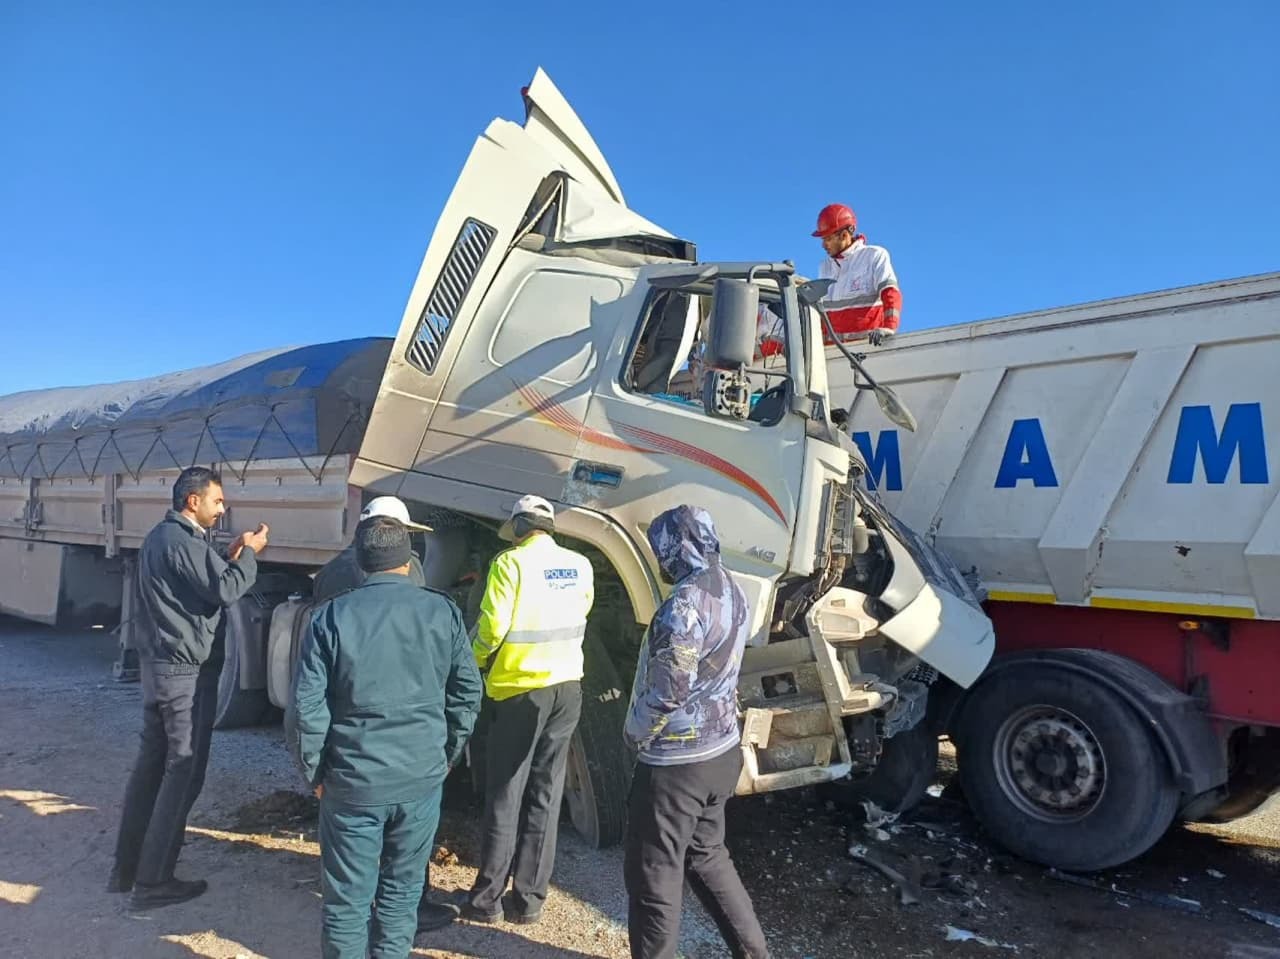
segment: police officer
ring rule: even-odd
[[[172,488],[172,508],[145,539],[139,554],[139,592],[153,627],[139,653],[144,715],[139,754],[127,786],[108,892],[132,892],[132,908],[147,909],[185,902],[202,894],[208,886],[204,880],[176,880],[174,870],[184,837],[187,817],[204,781],[217,702],[217,688],[225,653],[225,609],[251,589],[257,574],[256,557],[267,545],[268,527],[264,524],[235,538],[224,555],[212,548],[205,535],[226,511],[219,474],[202,466],[182,470]]]
[[[552,872],[568,750],[580,713],[584,630],[593,599],[593,571],[586,557],[555,543],[555,513],[549,501],[529,494],[518,500],[498,535],[516,544],[498,555],[490,566],[473,647],[477,662],[486,667],[487,711],[491,711],[486,750],[486,789],[480,870],[461,910],[463,919],[490,924],[504,918],[513,923],[531,924],[540,920]],[[509,876],[512,881],[511,894],[503,898]]]
[[[288,718],[290,744],[301,770],[320,798],[320,836],[322,871],[322,953],[325,959],[364,959],[367,949],[374,957],[406,957],[411,949],[430,848],[437,828],[444,779],[461,754],[472,729],[481,697],[481,682],[458,608],[446,597],[408,581],[411,553],[409,531],[398,520],[376,515],[358,525],[354,547],[366,581],[316,608],[299,661]]]

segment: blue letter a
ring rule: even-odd
[[[995,483],[995,488],[1015,488],[1018,482],[1029,478],[1035,487],[1057,487],[1058,483],[1039,420],[1034,418],[1017,420],[1013,422]]]

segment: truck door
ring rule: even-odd
[[[683,503],[702,506],[711,513],[721,538],[724,562],[736,575],[757,612],[752,636],[759,638],[768,627],[768,599],[774,581],[787,569],[804,461],[804,420],[784,412],[784,377],[755,377],[752,385],[760,391],[773,390],[756,403],[750,420],[742,421],[709,416],[702,407],[697,339],[708,312],[710,297],[677,290],[650,288],[638,284],[630,299],[637,322],[619,323],[616,339],[599,371],[571,474],[567,500],[607,512],[643,544],[648,524],[662,511]],[[785,353],[767,361],[785,371]]]

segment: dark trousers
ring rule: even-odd
[[[124,805],[115,854],[117,870],[122,877],[148,886],[171,881],[184,836],[188,814],[203,787],[215,714],[219,671],[217,664],[200,667],[159,663],[145,656],[140,659],[144,714],[139,753],[125,792]]]
[[[423,887],[426,868],[439,820],[441,789],[438,785],[425,797],[408,802],[380,805],[351,805],[323,797],[320,806],[320,838],[322,870],[322,956],[326,959],[365,959],[366,953],[374,959],[405,959],[410,953],[417,924],[417,908]]]
[[[489,914],[497,911],[509,877],[512,881],[511,912],[517,915],[534,915],[542,909],[553,869],[559,816],[569,745],[581,712],[581,685],[575,680],[485,704],[492,712],[486,743],[486,791],[480,868],[469,898],[473,907]]]
[[[638,763],[635,769],[629,800],[629,818],[624,873],[629,900],[629,933],[632,959],[672,959],[677,951],[684,879],[714,920],[735,959],[767,959],[768,950],[762,929],[724,843],[726,802],[733,794],[742,766],[740,750],[734,749],[712,759],[683,765],[655,766]]]

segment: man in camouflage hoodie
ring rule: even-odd
[[[625,877],[629,898],[629,935],[633,959],[669,959],[676,955],[685,878],[718,926],[735,959],[767,959],[766,939],[724,843],[726,801],[732,796],[742,768],[736,698],[738,676],[748,631],[748,607],[744,594],[721,565],[719,543],[710,515],[701,508],[683,505],[660,514],[647,532],[664,579],[675,586],[654,617],[641,650],[624,736],[637,758],[630,795]]]

